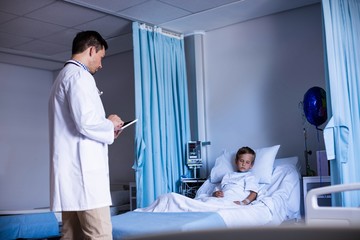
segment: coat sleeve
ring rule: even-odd
[[[114,127],[112,122],[106,118],[104,109],[93,77],[88,72],[80,71],[77,74],[73,75],[73,79],[69,80],[68,94],[67,94],[70,110],[77,130],[84,136],[93,140],[108,144],[112,144],[114,140]]]

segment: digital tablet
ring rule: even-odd
[[[125,124],[121,127],[121,131],[122,130],[133,124],[139,120],[137,119],[130,121],[123,123]]]

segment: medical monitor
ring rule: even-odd
[[[190,168],[193,167],[201,167],[202,165],[202,155],[201,148],[202,146],[201,141],[189,141],[187,144],[187,164]]]

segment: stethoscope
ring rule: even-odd
[[[68,64],[72,64],[77,65],[77,66],[82,68],[87,71],[91,74],[87,66],[86,66],[82,63],[78,61],[71,59],[73,60],[69,60],[63,65],[66,66]],[[103,91],[100,91],[98,88],[97,90],[100,97],[103,93]]]

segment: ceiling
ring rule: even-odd
[[[317,3],[322,0],[0,0],[0,62],[50,70],[56,70],[62,67],[63,63],[71,56],[71,48],[72,40],[76,33],[82,30],[97,30],[108,42],[109,46],[107,56],[130,50],[132,49],[131,26],[131,21],[137,21],[159,26],[165,29],[187,35],[199,32],[205,32],[259,17]]]

